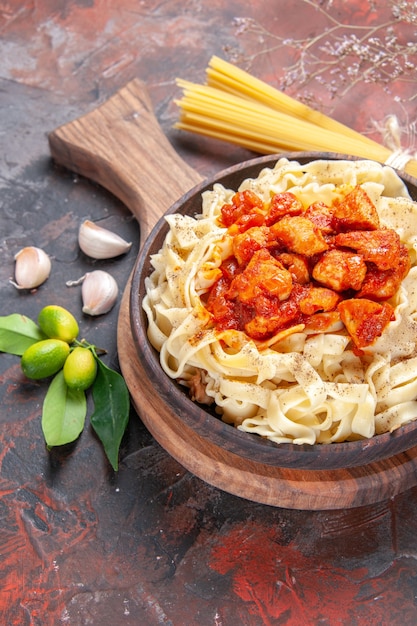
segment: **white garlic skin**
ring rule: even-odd
[[[10,282],[18,289],[33,289],[39,286],[46,281],[50,274],[51,270],[51,261],[49,256],[40,248],[33,246],[29,246],[20,250],[15,256],[15,281]]]
[[[96,270],[86,274],[83,281],[81,290],[83,305],[82,312],[92,316],[96,316],[104,314],[110,311],[116,302],[118,294],[118,286],[115,279],[109,273],[102,270]]]
[[[88,256],[95,259],[110,259],[125,253],[131,248],[132,243],[124,240],[123,238],[109,230],[101,227],[89,220],[85,220],[81,225],[79,230],[78,239],[79,245],[82,251]]]

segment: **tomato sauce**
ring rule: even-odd
[[[223,205],[219,220],[233,239],[233,254],[222,262],[220,277],[206,294],[205,305],[216,328],[241,330],[256,341],[265,341],[284,330],[301,325],[323,332],[338,321],[343,323],[357,350],[371,345],[395,317],[393,307],[387,302],[398,290],[411,265],[408,251],[394,230],[381,226],[376,207],[362,188],[358,185],[340,201],[331,206],[316,202],[305,208],[292,192],[276,193],[266,205],[254,192],[247,190],[234,194],[230,203]]]

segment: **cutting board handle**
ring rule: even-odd
[[[87,114],[52,131],[48,137],[51,154],[55,161],[69,169],[95,181],[115,195],[129,208],[140,224],[142,244],[158,220],[172,204],[202,180],[201,176],[181,159],[165,136],[153,112],[151,101],[144,84],[138,79],[134,79],[100,106]]]

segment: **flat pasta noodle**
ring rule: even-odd
[[[200,374],[206,396],[211,399],[222,419],[243,431],[256,434],[277,443],[314,444],[334,443],[365,438],[391,431],[417,418],[417,204],[411,200],[405,185],[391,168],[369,160],[349,161],[314,161],[305,165],[283,158],[272,168],[264,168],[257,178],[243,180],[238,191],[251,190],[267,203],[273,194],[290,191],[306,206],[319,201],[329,205],[343,199],[354,187],[362,186],[376,207],[382,226],[396,230],[409,253],[412,267],[390,302],[395,314],[382,333],[361,355],[356,352],[342,323],[323,332],[311,332],[302,324],[264,343],[255,341],[241,330],[216,328],[202,298],[218,278],[221,263],[231,255],[232,245],[228,230],[219,219],[223,205],[229,202],[237,190],[226,189],[218,183],[202,194],[201,214],[194,216],[167,215],[169,230],[162,247],[151,259],[153,270],[145,282],[146,292],[142,304],[148,320],[148,338],[159,352],[161,365],[168,376],[191,388],[196,374]]]

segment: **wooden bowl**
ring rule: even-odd
[[[161,446],[191,472],[211,485],[253,501],[280,507],[314,510],[351,508],[383,501],[417,485],[417,423],[411,423],[390,434],[380,435],[366,441],[311,446],[305,445],[275,444],[255,435],[242,432],[224,423],[215,414],[191,401],[186,390],[167,377],[160,366],[158,355],[148,342],[146,331],[147,324],[141,304],[144,293],[144,278],[151,272],[149,256],[161,248],[168,227],[162,218],[163,212],[191,214],[200,213],[200,194],[217,181],[235,190],[243,179],[256,176],[262,168],[274,164],[279,155],[261,157],[231,168],[208,181],[202,182],[201,176],[181,159],[163,134],[156,120],[144,85],[136,78],[97,109],[51,132],[49,142],[52,156],[58,163],[103,185],[126,204],[140,222],[142,248],[121,302],[117,333],[120,366],[139,416]],[[341,154],[292,153],[284,155],[304,163],[319,158],[332,159],[349,158]],[[403,174],[411,195],[417,201],[417,181]]]
[[[247,462],[255,459],[263,465],[306,470],[328,470],[360,466],[391,457],[417,445],[417,422],[408,424],[391,433],[377,435],[370,439],[352,442],[314,445],[275,444],[257,435],[240,431],[224,422],[212,411],[190,400],[187,389],[170,379],[161,368],[157,351],[151,346],[147,338],[147,321],[141,305],[145,291],[144,280],[151,273],[150,256],[160,250],[168,230],[165,219],[161,218],[151,233],[138,257],[133,275],[130,298],[131,326],[139,360],[146,366],[150,382],[161,401],[168,406],[173,418],[177,420],[179,428],[191,429],[222,455],[234,454]],[[193,216],[201,211],[201,194],[215,183],[222,183],[226,188],[237,189],[244,179],[256,177],[264,167],[273,167],[280,155],[303,164],[320,158],[330,160],[352,158],[332,153],[290,153],[257,158],[232,167],[194,188],[171,207],[167,214],[177,213]],[[403,178],[413,199],[417,199],[417,182],[404,174]]]

